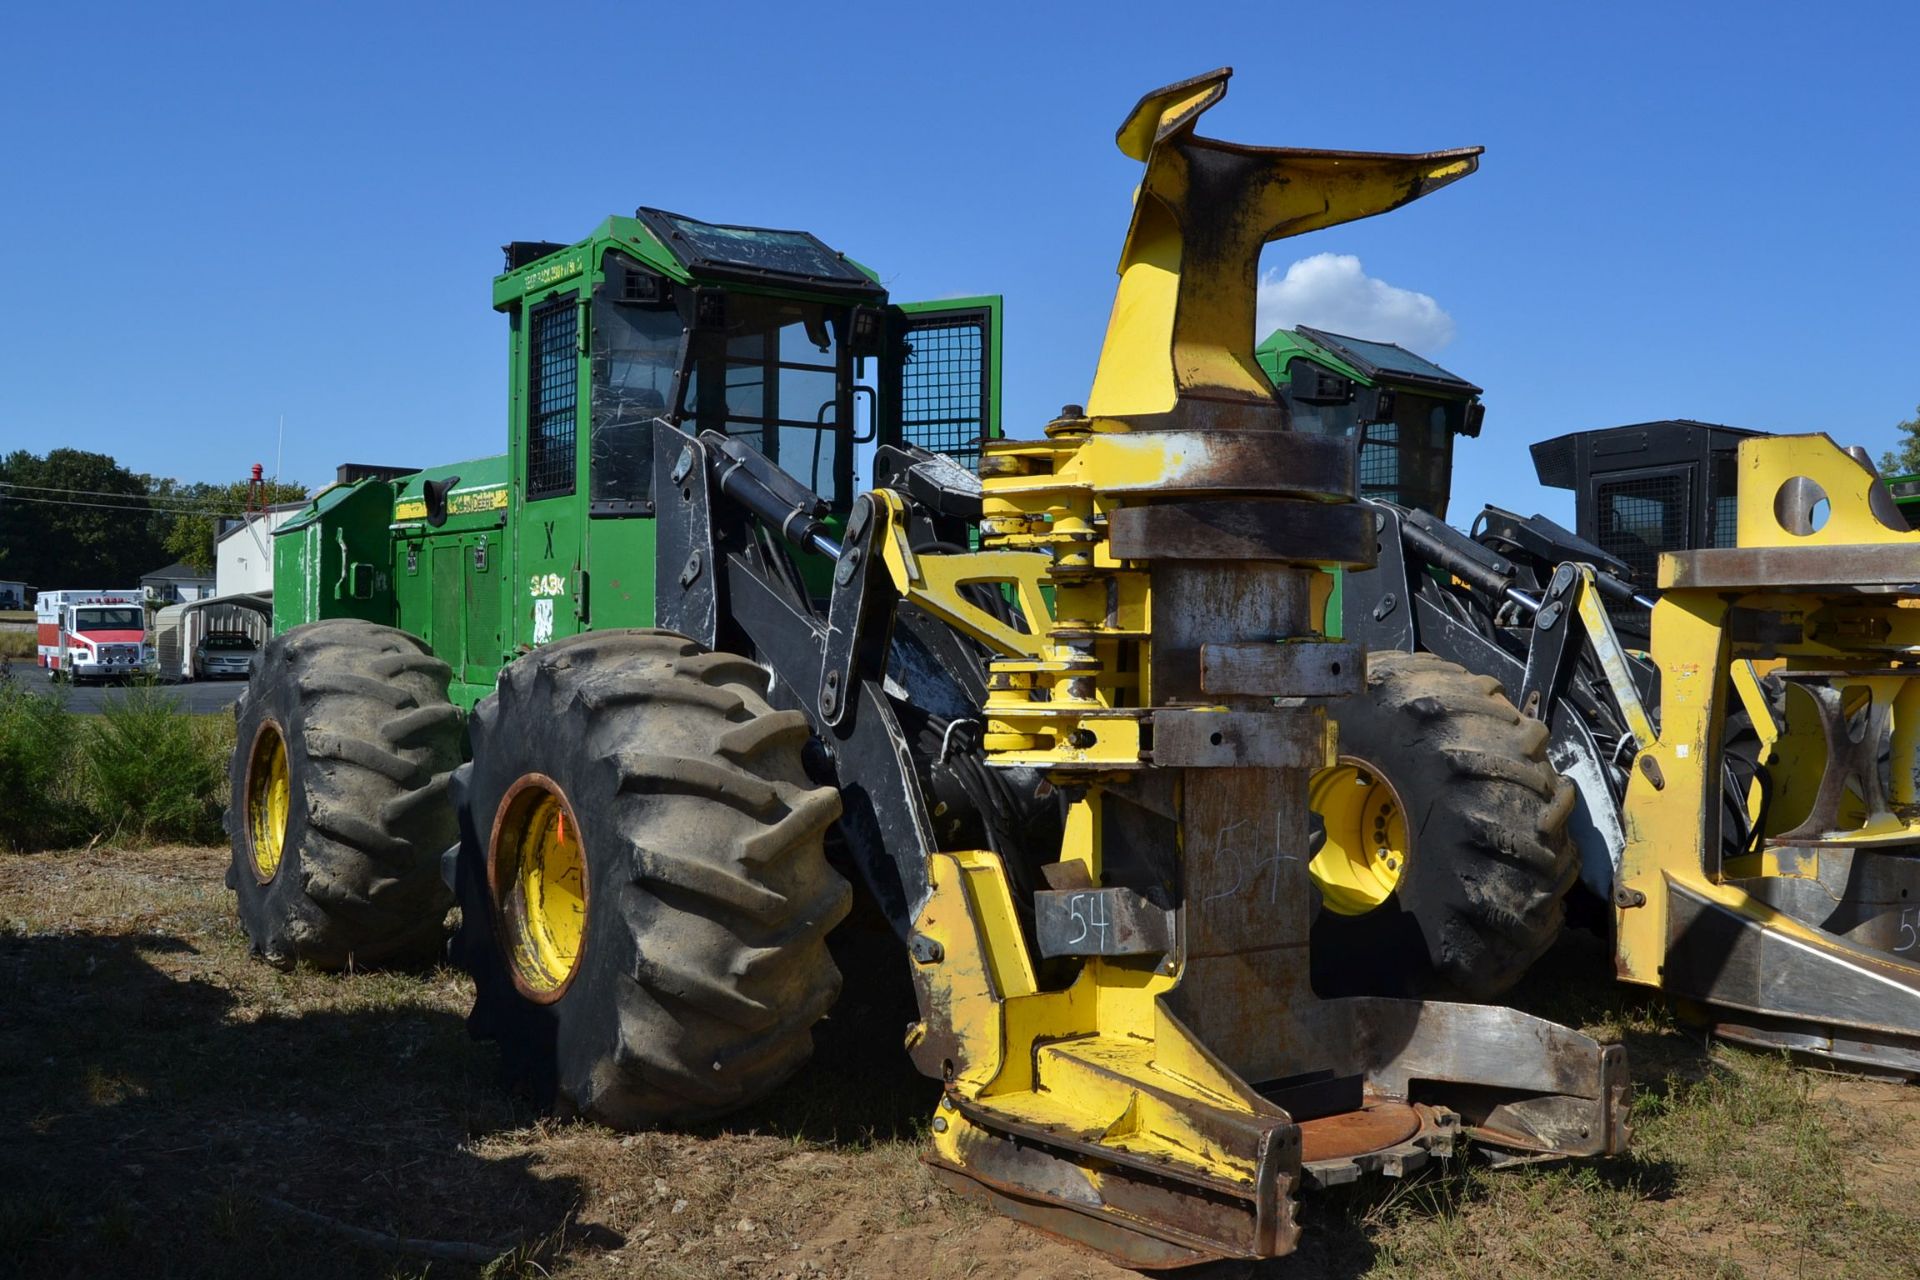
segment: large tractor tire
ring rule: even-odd
[[[347,618],[299,626],[269,641],[236,708],[237,731],[226,820],[233,850],[226,883],[237,895],[240,921],[256,954],[280,966],[303,962],[324,969],[428,959],[441,952],[450,897],[439,874],[439,857],[458,835],[448,782],[462,755],[462,718],[448,698],[449,667],[415,637],[388,627]]]
[[[811,731],[802,713],[771,708],[763,668],[664,631],[605,631],[555,642],[510,664],[471,718],[472,761],[455,775],[462,838],[453,876],[463,919],[452,951],[477,984],[470,1031],[498,1042],[507,1079],[556,1111],[626,1128],[689,1122],[734,1110],[764,1097],[809,1059],[814,1025],[834,1003],[842,983],[824,939],[851,907],[851,888],[827,863],[822,840],[841,810],[837,791],[810,782],[801,757]]]
[[[1311,801],[1321,842],[1310,867],[1324,899],[1312,933],[1313,986],[1324,995],[1419,995],[1489,1000],[1510,988],[1555,940],[1563,924],[1563,899],[1577,876],[1577,856],[1566,829],[1575,789],[1546,763],[1547,726],[1519,715],[1496,682],[1429,654],[1379,651],[1369,654],[1366,694],[1337,702],[1339,764],[1315,776]]]

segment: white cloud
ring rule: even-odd
[[[1257,334],[1261,340],[1276,329],[1304,324],[1353,337],[1397,343],[1419,354],[1432,355],[1448,344],[1454,336],[1454,321],[1433,297],[1367,276],[1357,255],[1322,253],[1293,262],[1282,275],[1272,268],[1263,273],[1258,289]]]

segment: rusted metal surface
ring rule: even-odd
[[[1325,748],[1315,718],[1301,709],[1276,710],[1269,697],[1216,698],[1270,739],[1267,747],[1247,759],[1276,761],[1265,767],[1229,767],[1200,753],[1221,751],[1228,742],[1213,743],[1205,714],[1156,710],[1156,764],[1178,759],[1209,761],[1182,771],[1178,882],[1184,899],[1184,980],[1164,1001],[1224,1063],[1246,1080],[1268,1080],[1309,1073],[1275,1069],[1291,1002],[1307,996],[1309,930],[1314,899],[1305,872],[1308,849],[1307,783]],[[1153,686],[1159,703],[1201,698],[1199,651],[1204,644],[1257,642],[1312,634],[1310,571],[1244,559],[1209,562],[1174,558],[1156,564],[1153,600]]]
[[[1237,709],[1260,710],[1268,700],[1230,697],[1223,699],[1206,694],[1201,683],[1201,649],[1209,644],[1265,642],[1309,634],[1306,620],[1311,607],[1310,572],[1280,565],[1246,565],[1231,574],[1211,573],[1206,565],[1172,562],[1155,568],[1151,612],[1154,701],[1162,706],[1222,702]]]
[[[1154,762],[1160,766],[1210,769],[1244,767],[1294,769],[1315,769],[1324,765],[1324,713],[1317,708],[1294,707],[1264,711],[1212,711],[1162,710],[1154,712]]]
[[[1813,589],[1826,593],[1853,591],[1901,591],[1920,594],[1920,561],[1911,548],[1896,543],[1837,546],[1719,548],[1661,554],[1659,561],[1659,588],[1745,588],[1777,592]]]
[[[1282,430],[1250,429],[1198,431],[1138,431],[1097,436],[1085,449],[1099,455],[1102,492],[1118,496],[1150,493],[1155,500],[1242,494],[1299,497],[1351,495],[1355,490],[1355,452],[1350,442],[1341,438],[1304,435]]]
[[[1360,644],[1324,641],[1293,643],[1206,643],[1200,648],[1200,682],[1202,693],[1213,696],[1325,697],[1357,695],[1361,690],[1365,674],[1365,651]]]
[[[1470,1137],[1523,1153],[1580,1156],[1616,1153],[1627,1147],[1626,1051],[1542,1018],[1500,1006],[1377,998],[1320,1000],[1307,991],[1291,1000],[1275,1033],[1288,1049],[1277,1057],[1277,1077],[1297,1076],[1317,1068],[1363,1072],[1371,1098],[1407,1099],[1413,1096],[1460,1114]],[[1540,1103],[1537,1123],[1524,1111],[1501,1113],[1503,1105]]]
[[[1372,565],[1378,556],[1371,516],[1356,504],[1323,504],[1287,500],[1235,501],[1160,504],[1122,508],[1111,515],[1109,531],[1112,553],[1122,559],[1167,561],[1321,563],[1356,568]],[[1220,635],[1221,639],[1256,639],[1272,637]],[[1306,629],[1286,634],[1308,634]]]
[[[1401,1144],[1419,1132],[1422,1126],[1421,1115],[1412,1105],[1395,1102],[1377,1102],[1362,1109],[1300,1122],[1303,1163],[1350,1157]]]
[[[960,1143],[964,1170],[930,1157],[928,1163],[956,1189],[969,1190],[960,1180],[972,1180],[992,1195],[998,1207],[1041,1228],[1098,1249],[1135,1267],[1162,1268],[1220,1259],[1269,1257],[1292,1251],[1300,1234],[1291,1207],[1300,1167],[1299,1131],[1282,1117],[1215,1117],[1237,1129],[1228,1139],[1233,1149],[1253,1155],[1255,1172],[1244,1180],[1202,1176],[1171,1162],[1101,1144],[1096,1134],[1081,1135],[1023,1124],[950,1091],[948,1100],[969,1125]]]
[[[1362,1118],[1377,1110],[1386,1110],[1390,1116],[1402,1116],[1414,1122],[1405,1135],[1394,1141],[1384,1124],[1371,1135],[1376,1140],[1363,1145],[1361,1141],[1368,1127],[1364,1121],[1352,1124],[1335,1123],[1312,1156],[1305,1155],[1309,1124],[1303,1124],[1303,1184],[1321,1189],[1353,1182],[1368,1174],[1392,1177],[1404,1177],[1426,1166],[1432,1160],[1453,1156],[1461,1130],[1460,1117],[1448,1109],[1422,1105],[1375,1104],[1365,1111],[1348,1114]],[[1349,1117],[1328,1117],[1327,1121],[1342,1122]]]
[[[1163,955],[1172,949],[1174,938],[1173,912],[1152,903],[1139,893],[1126,887],[1037,890],[1033,896],[1035,936],[1041,956],[1090,956]]]

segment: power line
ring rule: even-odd
[[[136,494],[117,491],[97,491],[74,488],[32,485],[14,482],[0,481],[0,489],[17,489],[56,494],[115,498],[198,509],[196,504],[204,500],[185,495],[163,494]]]
[[[148,514],[203,516],[214,518],[245,519],[244,513],[180,508],[176,509],[156,508],[146,505],[139,505],[91,502],[73,499],[30,497],[13,494],[0,493],[0,507],[9,502],[28,503],[132,511]]]

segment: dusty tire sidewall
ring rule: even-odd
[[[1441,901],[1458,891],[1453,872],[1440,857],[1422,856],[1422,846],[1443,848],[1452,832],[1432,829],[1435,824],[1450,824],[1454,817],[1448,793],[1450,780],[1437,770],[1393,770],[1380,764],[1394,744],[1410,743],[1420,737],[1423,727],[1414,717],[1385,710],[1369,701],[1361,715],[1340,719],[1341,754],[1383,780],[1397,799],[1406,835],[1401,872],[1394,891],[1383,904],[1353,920],[1390,915],[1413,915],[1413,905]]]
[[[1379,764],[1393,744],[1406,742],[1423,731],[1418,721],[1381,706],[1370,696],[1357,695],[1339,708],[1339,752],[1342,760],[1359,764],[1387,782],[1401,807],[1408,848],[1402,851],[1405,859],[1395,890],[1379,906],[1358,915],[1341,915],[1322,905],[1313,924],[1313,953],[1316,959],[1337,957],[1344,972],[1339,989],[1346,993],[1347,982],[1359,980],[1365,990],[1398,995],[1412,995],[1423,985],[1408,971],[1404,959],[1429,950],[1412,903],[1428,901],[1436,891],[1431,881],[1448,879],[1448,869],[1420,856],[1419,818],[1433,810],[1437,798],[1444,809],[1443,779],[1404,776]],[[1357,966],[1369,976],[1363,978],[1351,971]]]
[[[632,932],[620,917],[622,884],[632,879],[631,856],[620,837],[613,776],[590,752],[589,736],[565,717],[555,717],[499,734],[513,745],[485,741],[480,725],[492,717],[475,717],[474,759],[456,773],[455,796],[462,831],[455,886],[462,922],[455,944],[458,963],[481,978],[479,988],[496,996],[475,1010],[473,1032],[497,1041],[538,1100],[589,1096],[592,1065],[613,1055],[619,1036],[620,984],[632,981],[638,959]],[[523,987],[508,956],[508,939],[492,877],[494,828],[509,791],[527,774],[541,774],[562,794],[575,822],[586,869],[587,917],[580,951],[569,979],[552,999],[537,998]]]
[[[230,831],[232,854],[229,884],[236,894],[239,914],[255,953],[277,964],[291,964],[296,954],[295,942],[288,934],[285,923],[305,907],[303,851],[308,835],[307,777],[312,766],[306,752],[305,717],[295,669],[285,659],[284,650],[276,650],[254,678],[237,708],[236,748],[230,761]],[[280,733],[286,750],[289,779],[288,810],[280,861],[273,876],[264,882],[258,876],[252,851],[250,774],[261,729],[270,724]]]
[[[1313,925],[1313,983],[1323,995],[1431,996],[1473,1000],[1493,1000],[1519,979],[1562,928],[1565,894],[1577,876],[1577,860],[1564,827],[1572,806],[1571,787],[1546,764],[1544,731],[1533,732],[1488,678],[1431,655],[1384,651],[1370,657],[1368,693],[1337,708],[1342,754],[1363,761],[1391,784],[1402,806],[1408,846],[1400,882],[1385,904],[1361,916],[1342,916],[1322,907]],[[1558,866],[1550,885],[1546,866],[1534,854],[1520,855],[1527,844]],[[1541,794],[1539,786],[1552,781],[1554,794]],[[1486,765],[1461,764],[1485,756]]]

